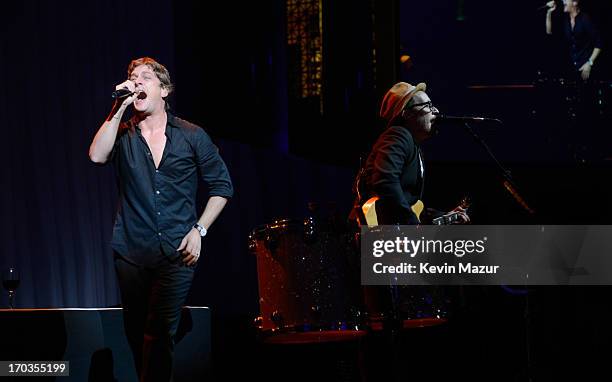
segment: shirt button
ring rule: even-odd
[[[158,210],[157,215],[161,215],[161,211],[160,213]]]
[[[156,190],[156,194],[160,194],[160,191],[158,190]]]
[[[158,173],[159,173],[159,170],[156,169],[155,172]]]
[[[158,234],[158,236],[161,236],[162,235],[160,231]]]

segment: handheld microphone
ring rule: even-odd
[[[453,116],[441,114],[436,114],[435,124],[444,123],[457,123],[480,122],[492,122],[502,124],[501,120],[493,118],[480,117],[460,116]]]
[[[547,2],[546,4],[541,6],[536,9],[538,11],[549,8],[552,8],[550,7],[549,6]],[[560,2],[556,1],[555,0],[555,5],[557,6],[559,5],[558,3]]]
[[[115,99],[121,99],[132,96],[135,92],[130,91],[128,88],[122,88],[117,90],[112,93],[112,98]]]

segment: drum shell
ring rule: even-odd
[[[250,249],[256,255],[257,265],[260,309],[261,315],[259,326],[263,331],[294,331],[301,332],[317,330],[356,330],[360,326],[362,301],[358,270],[352,263],[355,254],[350,232],[342,227],[308,218],[304,220],[281,220],[257,228],[250,236]]]

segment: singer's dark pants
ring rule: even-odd
[[[115,253],[115,265],[121,292],[125,332],[133,354],[140,382],[159,381],[167,382],[171,380],[174,350],[174,338],[177,331],[181,309],[190,288],[193,277],[194,269],[183,264],[182,260],[178,258],[173,261],[163,257],[153,266],[139,266]]]

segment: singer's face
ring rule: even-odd
[[[152,69],[147,65],[140,65],[133,69],[129,79],[134,82],[136,89],[142,91],[133,104],[135,111],[146,114],[152,114],[157,111],[164,110],[164,102],[163,98],[168,95],[167,89],[163,88],[161,82]]]
[[[577,7],[577,2],[569,0],[565,0],[563,1],[564,7],[564,12],[568,13],[574,11]]]
[[[428,95],[424,92],[420,91],[414,95],[410,108],[410,113],[407,119],[409,126],[417,140],[421,141],[429,137],[432,132],[432,125],[436,117],[434,113],[439,111],[435,107],[431,105],[431,101]]]

